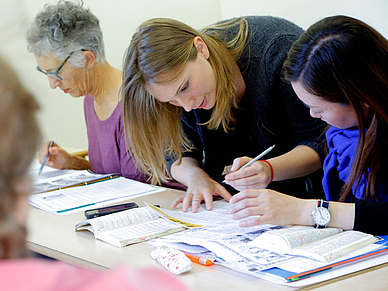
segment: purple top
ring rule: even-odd
[[[118,105],[109,118],[103,121],[99,119],[94,110],[94,98],[90,95],[86,95],[84,101],[84,109],[88,140],[88,152],[90,165],[91,169],[94,173],[103,174],[115,173],[121,176],[142,182],[147,182],[148,177],[140,172],[137,168],[132,157],[127,150],[126,146],[123,120],[120,113],[120,108]],[[173,181],[163,186],[181,189],[186,189],[183,185]],[[121,102],[119,106],[123,106]]]
[[[116,173],[124,177],[144,182],[146,182],[147,177],[140,172],[135,165],[133,159],[127,151],[125,140],[124,127],[119,108],[119,106],[117,106],[109,118],[105,120],[100,120],[94,110],[94,100],[92,96],[86,95],[84,101],[84,105],[85,119],[87,128],[88,140],[88,152],[91,170],[95,173],[102,174]]]

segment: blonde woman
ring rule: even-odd
[[[270,188],[301,197],[311,195],[306,192],[306,178],[301,178],[318,170],[321,166],[318,137],[322,134],[324,124],[311,118],[308,110],[297,97],[290,86],[281,80],[281,67],[290,46],[303,32],[301,28],[286,20],[274,17],[252,16],[223,22],[198,31],[183,23],[170,19],[151,19],[142,24],[134,35],[126,53],[124,64],[124,81],[122,87],[124,102],[124,117],[133,151],[142,171],[151,177],[153,183],[164,181],[170,176],[187,187],[186,195],[173,202],[173,208],[182,202],[184,212],[192,205],[192,211],[196,212],[201,201],[205,200],[207,209],[211,211],[213,196],[221,196],[229,201],[231,189]],[[251,166],[236,172],[243,164],[275,143],[275,149],[265,157],[267,161],[257,161]],[[225,176],[226,184],[233,186],[226,189],[221,183],[223,169],[231,164],[231,174]],[[320,176],[315,187],[320,189]],[[169,161],[173,162],[170,169]]]

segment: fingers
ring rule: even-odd
[[[47,155],[49,148],[50,141],[47,141],[43,143],[39,150],[39,163],[42,163],[43,160],[46,155]]]
[[[246,198],[241,200],[237,202],[229,202],[233,204],[233,205],[230,209],[230,213],[233,214],[233,218],[235,219],[239,219],[250,216],[263,214],[258,212],[260,207],[260,200],[255,197],[250,197],[252,198]]]
[[[247,189],[259,189],[266,188],[271,178],[271,174],[270,169],[268,169],[262,162],[258,161],[246,168],[229,174],[225,176],[225,183],[231,186],[240,191]]]
[[[175,199],[171,205],[171,207],[175,209],[181,202],[182,204],[183,198],[184,197],[179,197]]]
[[[183,212],[187,212],[191,204],[192,211],[193,213],[197,212],[201,202],[203,200],[203,196],[201,195],[190,193],[188,194],[186,194],[183,200],[183,204],[182,208]]]
[[[49,148],[51,141],[47,141],[43,143],[39,150],[39,162],[42,163],[46,155],[49,153],[48,160],[47,158],[46,165],[52,166],[53,164],[52,159],[50,159],[50,155],[55,155],[57,152],[57,148],[58,150],[59,146],[58,144],[54,142],[52,146],[52,147]]]
[[[220,196],[226,200],[229,201],[232,196],[224,187],[217,183],[218,186],[212,191],[206,188],[202,189],[202,191],[198,189],[194,189],[193,191],[189,188],[184,196],[176,198],[171,205],[172,208],[177,208],[178,204],[182,203],[182,211],[187,212],[191,206],[191,210],[193,213],[197,213],[202,201],[205,201],[206,208],[208,211],[212,210],[213,199],[213,195]]]
[[[305,203],[303,199],[296,198],[273,190],[265,189],[250,189],[241,192],[231,198],[230,202],[232,206],[230,210],[233,219],[238,220],[244,219],[238,224],[241,226],[249,226],[257,224],[274,224],[278,225],[297,224],[301,224],[299,213],[303,213]]]
[[[242,158],[238,158],[234,159],[233,163],[230,169],[231,172],[237,171],[239,169],[244,165],[249,162],[253,158],[245,157],[240,157]]]
[[[239,226],[245,227],[250,226],[266,223],[267,214],[265,208],[266,203],[265,200],[269,191],[270,190],[265,189],[261,190],[249,190],[243,191],[233,196],[229,202],[233,205],[230,209],[230,213],[232,214],[232,219],[237,220],[243,220],[239,222]],[[251,217],[251,219],[245,219],[245,218]]]
[[[62,167],[63,161],[61,161],[61,158],[64,159],[63,149],[59,148],[61,147],[54,146],[49,149],[49,155],[46,163],[48,166],[55,167],[57,163],[58,165],[56,166],[61,167]],[[60,165],[58,164],[61,163]]]
[[[255,198],[259,196],[261,192],[265,191],[269,191],[265,189],[248,189],[243,191],[242,191],[232,197],[229,201],[232,204],[234,204],[244,199],[249,198]]]
[[[254,226],[262,224],[266,224],[261,221],[261,217],[256,217],[254,218],[240,221],[238,224],[240,227],[247,227]]]
[[[219,185],[217,189],[216,195],[219,196],[220,196],[226,200],[227,201],[231,201],[229,200],[233,197],[232,196],[223,186]]]
[[[226,181],[225,184],[227,184],[240,191],[242,191],[248,189],[262,189],[267,187],[268,186],[268,182],[263,182],[259,179],[257,175],[254,176],[246,177],[242,179],[238,179],[233,181]]]
[[[171,205],[171,207],[175,209],[181,202],[182,204],[182,210],[183,212],[187,212],[190,206],[192,207],[192,212],[196,213],[198,210],[201,203],[203,199],[204,198],[200,196],[202,195],[195,195],[192,193],[187,193],[185,194],[187,195],[176,198]],[[210,204],[212,203],[212,199],[211,198]]]

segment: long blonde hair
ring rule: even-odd
[[[211,26],[199,31],[181,22],[171,19],[157,18],[143,22],[134,35],[126,52],[124,62],[122,91],[124,102],[124,110],[125,130],[128,144],[131,144],[132,152],[141,171],[149,176],[152,184],[165,182],[170,178],[166,158],[182,161],[182,151],[190,150],[190,142],[186,139],[181,126],[181,120],[182,108],[166,103],[160,102],[149,93],[146,87],[148,83],[162,83],[170,81],[179,75],[187,63],[196,59],[198,51],[193,44],[194,37],[198,36],[202,38],[208,47],[210,54],[209,61],[215,73],[217,85],[216,94],[217,101],[211,117],[205,124],[211,129],[218,129],[221,125],[226,132],[231,122],[235,122],[230,107],[237,107],[237,101],[234,96],[235,88],[233,81],[233,64],[242,54],[248,34],[248,23],[243,17]],[[238,33],[229,41],[222,40],[219,36],[224,30],[239,25]],[[169,76],[168,78],[159,78],[161,74]]]
[[[16,221],[14,212],[18,201],[23,195],[25,200],[28,194],[25,188],[20,187],[20,183],[26,179],[28,169],[34,156],[40,134],[35,115],[38,106],[34,99],[24,88],[10,67],[0,58],[0,169],[0,259],[25,256],[26,252],[25,246],[26,232],[25,226]]]

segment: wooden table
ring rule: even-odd
[[[29,235],[27,240],[29,249],[38,253],[63,261],[80,266],[98,269],[110,269],[123,262],[139,267],[152,266],[163,268],[160,264],[153,260],[150,255],[152,248],[146,243],[141,243],[122,248],[115,247],[111,245],[94,239],[93,234],[87,231],[83,232],[75,232],[74,227],[76,223],[85,219],[82,212],[61,216],[50,214],[30,206],[28,225]],[[212,290],[232,291],[239,290],[292,290],[296,289],[288,286],[279,285],[254,277],[243,274],[221,266],[206,267],[195,263],[193,270],[178,277],[193,290],[207,291]],[[381,265],[324,282],[303,288],[301,290],[379,290],[388,290],[388,263]],[[164,208],[170,209],[171,202],[184,192],[169,189],[165,191],[129,200],[137,202],[140,207],[144,201],[154,204],[159,204]]]

